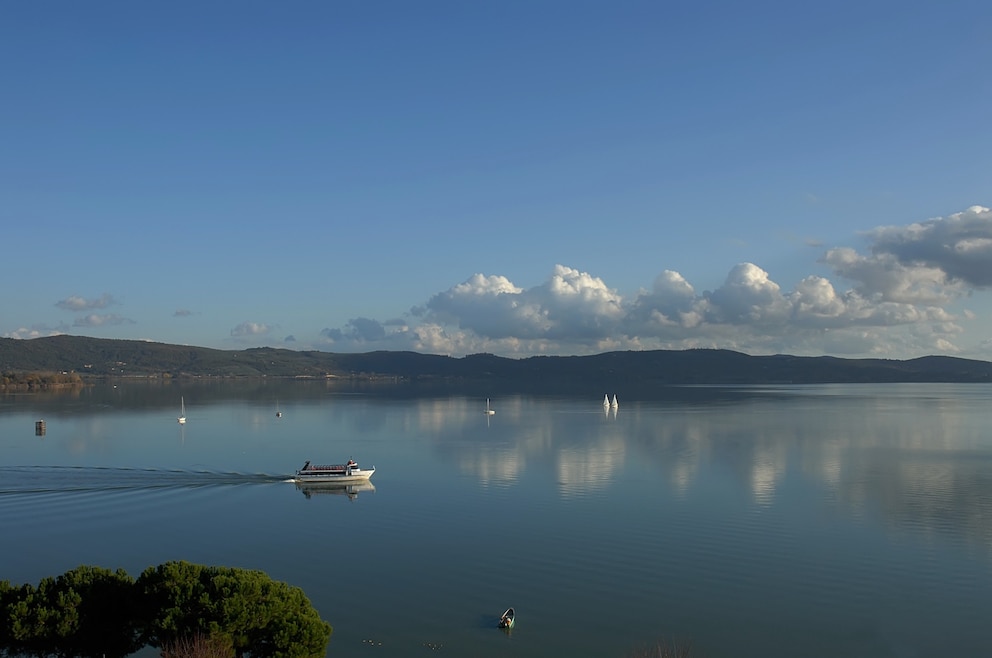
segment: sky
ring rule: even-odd
[[[796,2],[565,0],[132,2],[0,2],[0,336],[21,339],[66,334],[232,349],[266,346],[334,352],[405,350],[436,354],[581,355],[618,350],[721,348],[749,353],[907,359],[936,353],[992,361],[992,2]]]

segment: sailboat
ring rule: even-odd
[[[278,401],[276,404],[276,417],[281,418],[282,416],[282,412],[279,408]]]
[[[187,419],[186,420],[186,415],[184,403],[184,399],[181,395],[181,411],[179,416],[177,420],[179,424],[185,424]]]
[[[608,394],[604,394],[604,397],[603,406],[609,408],[611,405]]]
[[[490,406],[490,400],[491,399],[487,398],[486,408],[484,412],[486,416],[490,416],[495,414],[495,412]]]
[[[618,402],[616,394],[614,394],[612,401],[610,405],[613,409],[617,409],[618,407]]]

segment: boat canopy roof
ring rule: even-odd
[[[351,459],[345,464],[336,464],[314,465],[308,460],[300,470],[303,471],[343,471],[350,467],[358,467],[358,463]]]

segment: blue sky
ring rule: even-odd
[[[992,360],[992,50],[988,49],[992,2],[942,2],[384,2],[13,2],[0,4],[0,233],[5,273],[0,290],[0,337],[30,338],[60,333],[237,349],[262,345],[343,352],[400,349],[443,354],[587,354],[619,349],[718,347],[748,352],[907,358],[936,353]]]

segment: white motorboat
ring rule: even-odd
[[[297,470],[294,478],[296,482],[316,483],[343,482],[359,482],[369,480],[375,471],[374,465],[371,469],[361,469],[355,460],[349,459],[346,464],[323,465],[314,465],[308,460],[301,469]]]

